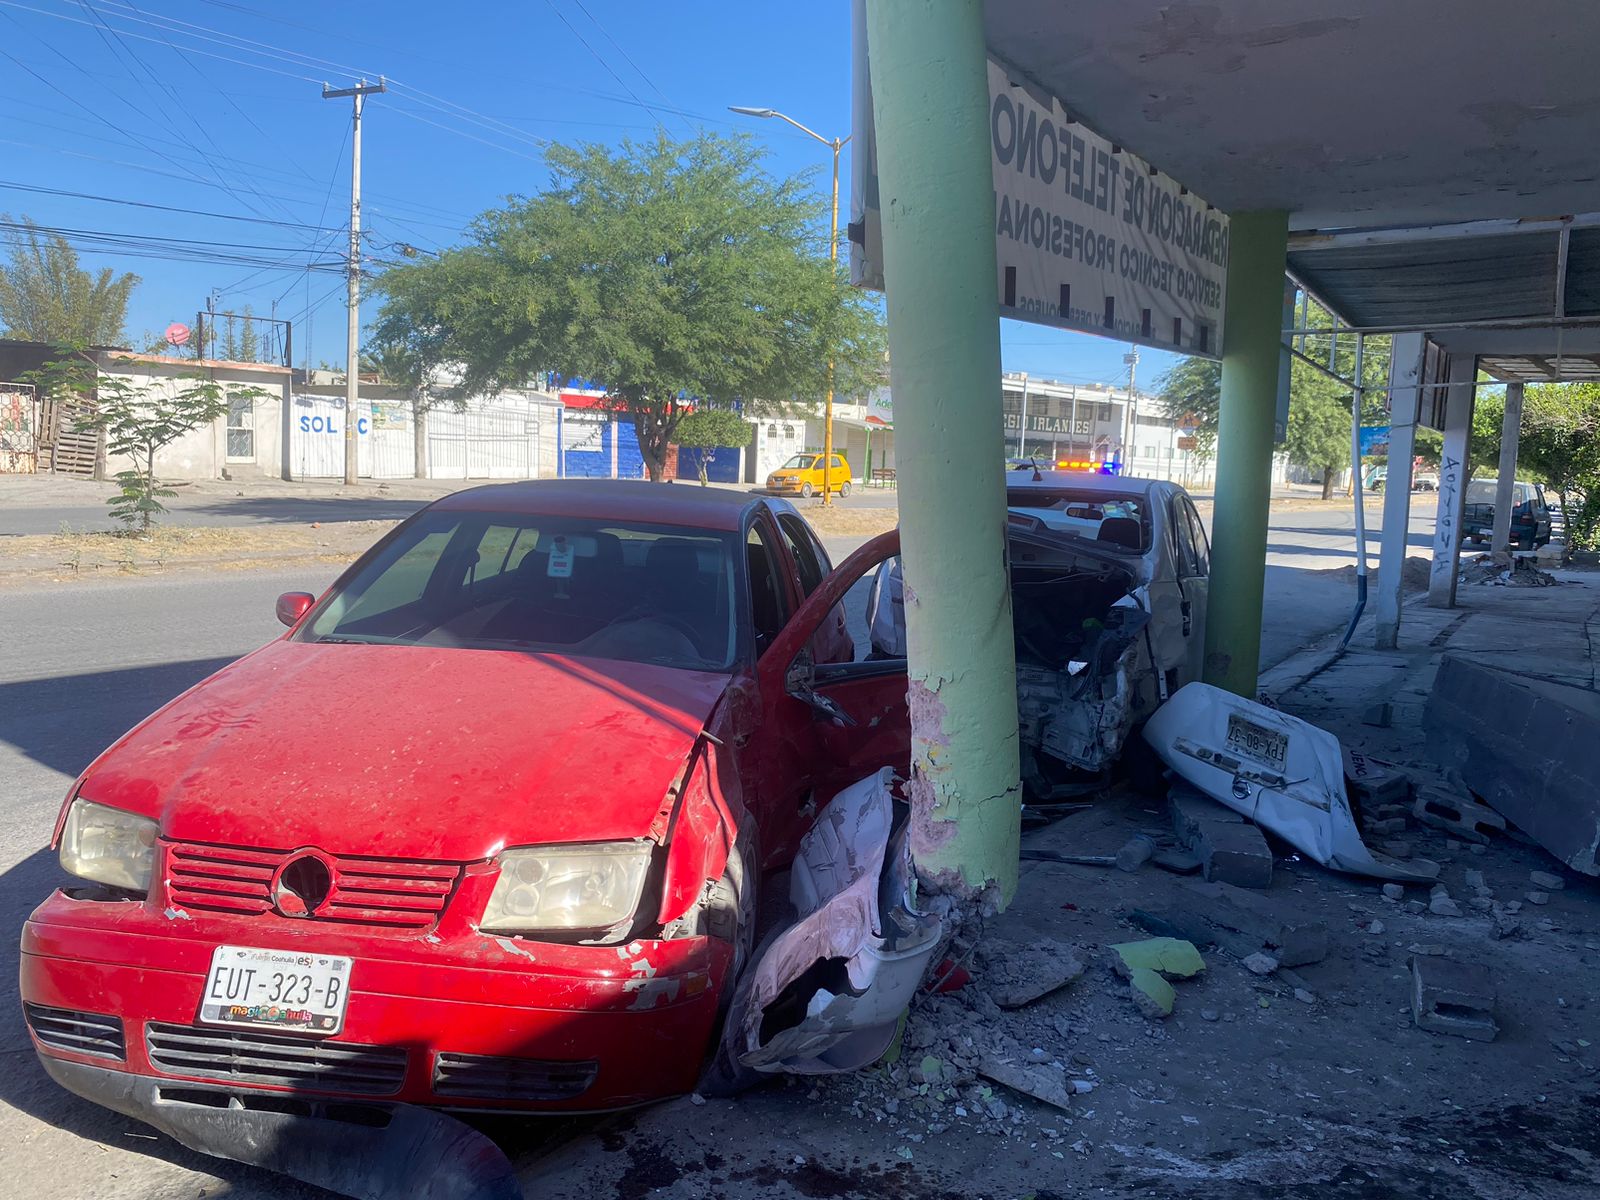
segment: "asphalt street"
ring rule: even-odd
[[[27,913],[62,876],[46,849],[58,808],[71,781],[99,750],[165,700],[281,632],[273,613],[273,600],[282,590],[321,590],[336,572],[325,565],[297,570],[218,575],[171,574],[126,581],[14,586],[0,593],[0,780],[0,930],[0,1064],[0,1180],[29,1179],[29,1195],[40,1200],[215,1196],[288,1198],[323,1194],[241,1166],[193,1155],[130,1121],[66,1095],[42,1075],[21,1022],[16,993],[16,933]],[[1327,571],[1351,563],[1350,514],[1290,512],[1275,518],[1267,574],[1264,666],[1342,626],[1355,593],[1347,574]],[[1413,553],[1426,553],[1426,510],[1412,526]],[[834,539],[828,547],[837,561],[862,539]],[[308,712],[306,722],[337,721],[339,714]]]

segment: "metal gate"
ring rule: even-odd
[[[437,478],[491,478],[526,479],[536,477],[541,431],[540,415],[536,410],[499,407],[483,407],[464,410],[436,409],[429,413],[427,432],[430,476]]]

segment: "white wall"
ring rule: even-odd
[[[277,474],[280,461],[282,410],[290,376],[287,369],[260,364],[201,362],[146,356],[103,355],[99,362],[99,376],[124,380],[141,395],[169,398],[196,383],[196,375],[217,382],[227,393],[252,388],[264,393],[253,398],[251,409],[252,444],[248,457],[232,460],[228,454],[227,416],[189,432],[157,454],[155,464],[156,476],[171,479],[221,478],[225,470],[231,475]],[[133,466],[131,459],[108,456],[108,477]]]

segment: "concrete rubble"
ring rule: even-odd
[[[1500,1029],[1494,1018],[1495,993],[1490,972],[1481,966],[1416,955],[1411,958],[1412,982],[1411,1002],[1413,1018],[1418,1027],[1429,1031],[1479,1040],[1494,1040]]]

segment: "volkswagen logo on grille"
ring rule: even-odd
[[[274,906],[281,915],[288,917],[305,917],[314,915],[328,899],[333,889],[333,873],[331,863],[317,851],[301,851],[291,856],[277,871],[272,881],[271,892]]]

